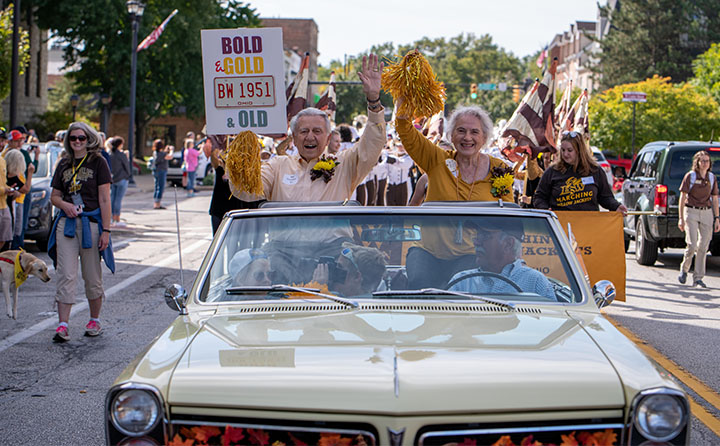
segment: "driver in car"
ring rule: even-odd
[[[507,219],[503,218],[490,220],[482,225],[470,223],[466,225],[475,227],[477,234],[474,240],[477,268],[458,272],[450,281],[449,290],[477,294],[489,293],[494,294],[515,294],[520,291],[532,293],[554,300],[556,299],[553,287],[549,280],[540,272],[527,266],[522,258],[522,238],[524,234],[522,222],[515,219]]]

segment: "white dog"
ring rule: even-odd
[[[0,252],[0,283],[6,300],[7,316],[17,320],[18,289],[15,286],[15,260],[19,251],[15,250]],[[31,254],[22,251],[19,258],[22,269],[27,276],[33,275],[39,278],[44,282],[48,282],[51,279],[47,272],[48,268],[45,262]],[[11,302],[10,290],[11,286],[13,290],[13,297]]]

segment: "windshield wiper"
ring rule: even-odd
[[[263,286],[241,286],[228,288],[224,291],[228,294],[268,293],[269,292],[296,292],[308,294],[324,298],[335,302],[344,304],[352,308],[358,308],[359,304],[355,301],[337,296],[321,293],[319,289],[276,284],[277,285]]]
[[[427,288],[419,290],[406,290],[384,291],[379,291],[371,293],[374,296],[400,296],[437,294],[438,295],[449,295],[469,298],[470,299],[476,300],[514,310],[515,306],[514,304],[500,300],[476,295],[460,292],[434,288]]]

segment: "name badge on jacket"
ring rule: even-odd
[[[586,185],[590,184],[594,184],[594,178],[591,176],[587,176],[589,177],[583,177],[581,178],[582,182],[582,184]]]
[[[295,174],[285,174],[283,177],[283,183],[287,185],[294,185],[298,183],[298,176]]]

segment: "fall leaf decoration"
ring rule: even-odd
[[[318,445],[321,446],[351,446],[352,442],[352,438],[343,437],[339,434],[330,434],[322,433],[319,440]]]
[[[313,281],[299,285],[294,283],[290,286],[302,288],[318,289],[320,293],[327,294],[332,294],[329,290],[328,285],[324,283],[320,283],[316,281]],[[287,298],[292,299],[303,298],[307,298],[307,293],[297,292],[287,292]]]
[[[263,186],[261,178],[261,157],[260,159],[261,146],[257,136],[251,131],[245,131],[238,134],[229,146],[226,152],[221,156],[225,164],[234,195],[236,191],[259,195],[263,195]]]
[[[383,71],[381,79],[382,88],[396,98],[403,98],[403,102],[399,106],[397,112],[398,116],[405,116],[411,119],[419,117],[430,117],[444,109],[444,102],[446,98],[445,88],[437,79],[427,59],[417,50],[413,50],[407,53],[398,63],[390,63]]]

